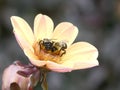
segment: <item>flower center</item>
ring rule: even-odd
[[[45,39],[38,41],[40,42],[35,43],[34,48],[34,53],[38,56],[40,60],[46,60],[47,61],[48,60],[53,61],[59,63],[60,63],[61,58],[66,52],[65,48],[66,49],[67,48],[67,44],[65,42],[59,41],[61,42],[56,42],[53,40],[45,38]]]

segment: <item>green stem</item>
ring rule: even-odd
[[[43,89],[44,90],[48,90],[47,80],[46,79],[46,74],[48,73],[44,72],[43,75],[43,81],[41,85]]]

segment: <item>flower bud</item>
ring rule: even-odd
[[[34,85],[35,86],[39,79],[39,71],[37,70],[33,73],[35,74],[31,73],[27,74],[29,75],[25,75],[28,77],[25,77],[25,76],[18,73],[20,71],[25,72],[23,71],[27,72],[26,71],[28,72],[27,70],[29,70],[29,72],[32,71],[34,70],[32,69],[34,68],[30,67],[25,68],[25,65],[21,64],[19,61],[15,61],[15,62],[5,69],[3,73],[2,82],[2,90],[33,90]]]

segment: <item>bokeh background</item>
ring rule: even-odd
[[[27,57],[26,57],[21,49],[17,43],[13,34],[10,19],[11,16],[16,15],[21,17],[28,21],[32,28],[33,24],[33,21],[36,14],[42,13],[47,15],[51,17],[56,25],[61,22],[66,21],[72,22],[75,25],[79,28],[79,34],[75,42],[78,41],[86,41],[92,44],[98,48],[99,52],[99,56],[98,61],[99,59],[100,66],[88,69],[82,70],[74,71],[70,73],[57,73],[53,72],[49,73],[48,78],[49,90],[120,90],[120,0],[0,0],[0,89],[1,87],[1,81],[3,70],[14,61],[16,60],[20,60],[24,63],[27,63],[28,61]],[[41,90],[37,88],[36,88],[35,90]]]

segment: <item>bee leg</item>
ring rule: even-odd
[[[41,44],[42,40],[40,40],[39,43],[39,50],[41,50]]]
[[[65,51],[67,50],[63,50],[63,51],[60,56],[60,57],[67,52]]]

